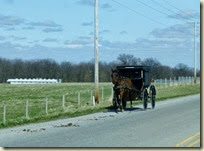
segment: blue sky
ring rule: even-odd
[[[196,0],[99,0],[99,53],[100,61],[105,61],[109,62],[115,60],[120,53],[132,54],[136,57],[143,59],[151,57],[155,58],[165,65],[174,66],[179,63],[184,63],[191,67],[194,67],[194,51],[193,30],[192,21],[200,21],[200,1]],[[56,60],[57,62],[68,61],[76,63],[84,61],[89,61],[93,59],[94,55],[93,39],[94,23],[94,0],[0,0],[0,57],[12,59],[18,58],[26,60],[50,58]],[[197,65],[200,69],[200,26],[198,22],[197,27],[197,52],[198,60]]]

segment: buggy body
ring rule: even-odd
[[[131,97],[127,97],[133,99],[133,101],[142,100],[143,102],[144,109],[148,108],[147,107],[149,97],[150,98],[152,107],[153,109],[155,106],[156,93],[156,89],[155,87],[152,83],[153,79],[151,77],[151,73],[152,69],[151,66],[117,66],[116,69],[121,77],[124,78],[128,78],[131,80],[132,84],[131,93]],[[113,104],[116,97],[113,94]],[[115,93],[115,88],[113,90]],[[127,99],[125,99],[128,101],[131,101]],[[123,106],[126,107],[126,106],[127,105]],[[120,90],[120,87],[119,88]]]

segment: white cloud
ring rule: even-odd
[[[14,26],[19,25],[23,23],[24,23],[25,20],[21,18],[13,16],[8,16],[0,14],[0,26]]]
[[[57,32],[62,32],[64,30],[61,28],[46,28],[42,30],[42,31],[46,33]]]
[[[195,19],[199,19],[200,15],[199,13],[194,10],[193,10],[187,9],[189,10],[182,10],[175,14],[167,16],[170,18],[181,20],[188,20]]]
[[[93,24],[93,22],[84,22],[80,25],[85,26],[92,26]]]
[[[47,38],[42,41],[44,42],[57,42],[59,41],[55,38]]]
[[[0,36],[0,41],[2,41],[6,39],[6,37],[2,36]]]
[[[81,44],[68,44],[63,47],[65,48],[70,48],[74,49],[79,48],[83,48],[83,45]]]
[[[151,33],[150,31],[150,35],[152,35],[156,38],[161,38],[178,39],[188,39],[192,37],[193,35],[193,26],[188,24],[176,24],[174,25],[173,25],[169,27],[161,29],[160,28],[156,29],[154,29]]]
[[[36,22],[32,22],[28,23],[29,25],[34,26],[48,27],[61,27],[61,25],[55,23],[54,21],[50,20],[43,20],[45,21]]]

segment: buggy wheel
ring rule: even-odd
[[[143,106],[145,110],[147,109],[148,101],[148,93],[146,88],[143,93]]]
[[[150,92],[151,96],[150,94],[151,99],[151,103],[153,110],[155,108],[156,98],[156,90],[154,85],[151,85],[150,90]]]
[[[153,110],[155,106],[155,95],[151,95],[151,103]]]

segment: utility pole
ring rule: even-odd
[[[192,25],[193,23],[193,28],[194,42],[194,83],[196,83],[197,75],[196,76],[197,70],[196,72],[197,68],[197,63],[196,65],[197,61],[197,51],[196,36],[197,36],[196,33],[197,35],[196,30],[197,28],[196,27],[197,23],[200,23],[195,21],[193,22],[187,22],[190,23]]]
[[[196,48],[197,50],[196,43],[196,22],[194,22],[194,83],[196,83],[196,69],[197,57],[197,53]]]
[[[99,81],[99,71],[98,56],[98,0],[95,0],[94,16],[94,29],[95,27],[94,32],[95,30],[94,34],[95,32],[94,41],[94,46],[95,52],[94,50],[95,60],[95,102],[98,103],[99,103],[99,83],[98,85]]]

